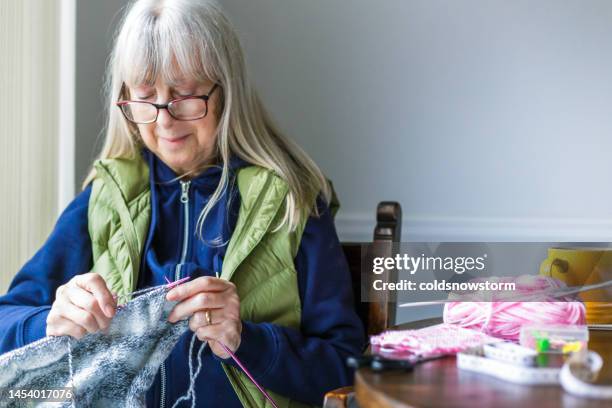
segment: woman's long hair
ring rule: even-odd
[[[107,71],[105,90],[107,116],[104,145],[98,158],[133,158],[140,152],[142,145],[137,127],[126,120],[114,103],[121,98],[130,96],[122,93],[125,84],[133,85],[142,84],[152,85],[159,78],[170,84],[179,82],[181,78],[192,78],[198,81],[211,81],[220,85],[216,147],[222,171],[220,182],[198,218],[198,230],[201,236],[204,220],[229,186],[229,158],[233,154],[252,164],[271,170],[288,184],[289,190],[285,204],[285,214],[277,228],[287,225],[292,231],[310,214],[318,213],[313,199],[320,194],[329,203],[331,192],[323,173],[301,148],[281,134],[266,111],[248,78],[243,52],[236,33],[218,5],[210,0],[137,0],[130,5],[117,32]],[[96,176],[93,168],[84,182],[85,187]]]

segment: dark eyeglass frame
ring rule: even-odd
[[[124,100],[116,102],[116,104],[120,109],[124,117],[130,122],[137,124],[148,124],[156,122],[157,118],[158,118],[160,109],[166,109],[169,115],[176,120],[183,121],[189,121],[201,119],[207,116],[208,110],[208,102],[212,94],[219,86],[218,84],[214,84],[207,94],[196,96],[188,96],[174,99],[165,104],[158,104],[146,101]],[[190,99],[202,99],[205,103],[205,110],[202,115],[194,118],[186,119],[182,119],[178,118],[172,113],[171,108],[174,103]],[[127,105],[132,103],[147,104],[156,108],[156,115],[152,120],[144,122],[135,121],[129,118],[124,110],[123,106]]]

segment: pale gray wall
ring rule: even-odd
[[[268,106],[284,130],[308,150],[334,181],[343,205],[338,222],[341,236],[356,239],[369,239],[374,205],[383,198],[399,200],[405,211],[405,239],[454,240],[612,240],[612,159],[612,1],[514,0],[333,0],[329,1],[245,0],[221,0],[242,38],[254,78]]]
[[[76,158],[75,167],[75,175],[76,191],[79,193],[81,184],[97,150],[101,147],[102,140],[99,136],[104,125],[102,94],[103,77],[106,63],[110,49],[113,32],[113,23],[117,22],[119,9],[127,4],[127,0],[77,0],[76,67],[76,117],[75,132],[76,136],[75,153]]]

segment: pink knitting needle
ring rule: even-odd
[[[164,278],[167,282],[168,284],[165,286],[170,289],[190,279],[190,276],[185,277],[180,279],[173,282],[169,280],[165,275]]]
[[[217,341],[221,346],[232,358],[249,378],[252,382],[272,405],[275,408],[279,408],[275,402],[271,397],[260,385],[253,377],[247,369],[242,363],[228,347],[224,344],[218,341]]]

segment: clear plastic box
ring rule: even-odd
[[[528,324],[521,327],[520,338],[520,345],[533,349],[540,353],[567,353],[576,352],[587,349],[589,334],[587,326],[571,325],[556,325]]]

